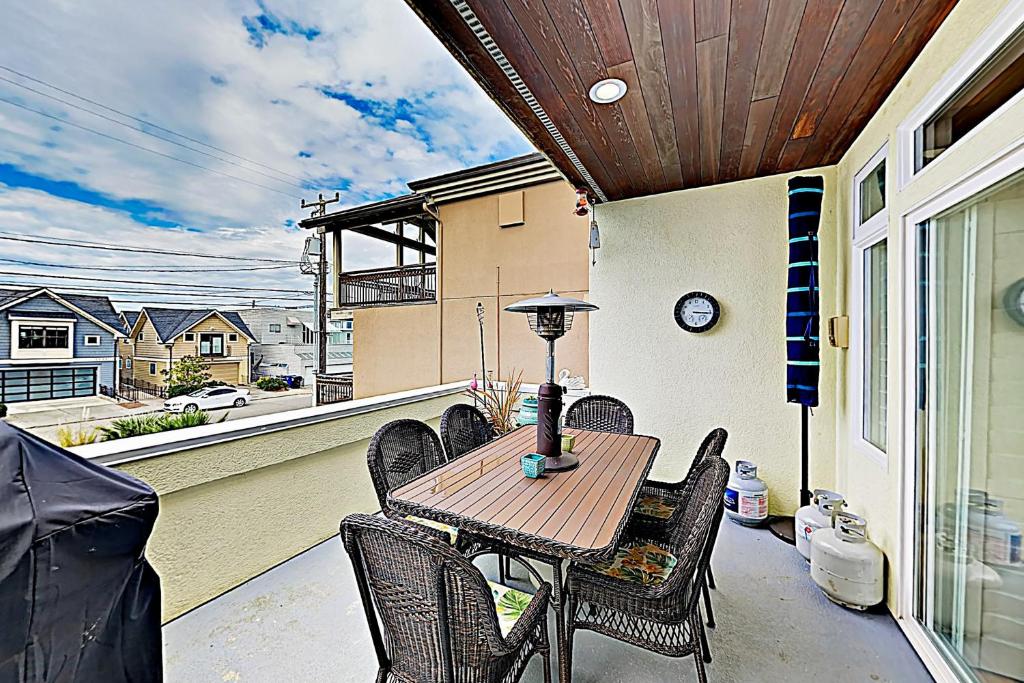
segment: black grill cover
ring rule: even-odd
[[[144,549],[158,513],[158,496],[149,486],[120,472],[97,465],[0,421],[0,683],[79,682],[158,682],[162,680],[159,578],[144,557]]]

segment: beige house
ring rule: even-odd
[[[566,295],[585,299],[589,297],[589,218],[574,215],[576,196],[573,188],[543,155],[534,154],[409,183],[412,194],[303,221],[303,226],[332,236],[334,291],[331,319],[353,314],[353,326],[359,330],[353,348],[354,394],[357,398],[464,380],[482,371],[477,304],[483,306],[484,362],[491,377],[504,379],[511,371],[522,370],[524,383],[543,382],[544,346],[520,316],[502,310],[512,302],[546,293],[549,288]],[[342,239],[345,230],[395,244],[395,266],[354,272],[344,270]],[[568,335],[557,343],[558,370],[568,369],[572,375],[589,379],[588,320],[582,315]]]
[[[166,383],[167,373],[177,360],[187,356],[200,356],[208,365],[213,379],[231,384],[247,384],[249,380],[250,346],[255,340],[252,333],[236,312],[222,311],[211,309],[180,309],[144,307],[140,312],[122,314],[129,333],[119,346],[119,362],[122,380],[158,384]]]

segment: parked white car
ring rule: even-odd
[[[215,408],[236,407],[242,407],[250,403],[251,399],[249,390],[243,388],[222,386],[204,388],[191,393],[166,400],[162,407],[165,411],[177,413],[191,413],[201,409],[206,410]]]

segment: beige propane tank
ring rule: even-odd
[[[853,609],[864,610],[883,601],[883,553],[867,539],[866,520],[850,513],[833,510],[833,527],[824,527],[811,534],[810,566],[812,579],[832,601]]]

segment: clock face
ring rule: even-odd
[[[675,307],[675,318],[680,327],[687,331],[697,333],[704,332],[710,329],[718,322],[720,315],[720,306],[714,297],[704,292],[691,292],[680,298]]]

